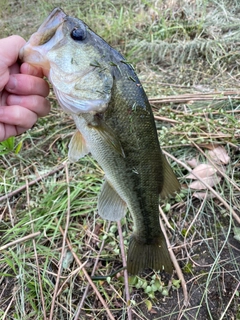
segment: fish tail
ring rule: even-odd
[[[128,273],[133,275],[137,274],[147,268],[153,269],[157,271],[160,270],[160,271],[164,270],[169,273],[172,273],[173,269],[172,261],[171,260],[166,243],[165,238],[161,235],[153,240],[150,244],[146,244],[138,240],[136,236],[133,234],[130,239],[129,248],[127,258],[127,267]]]

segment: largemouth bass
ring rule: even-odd
[[[165,239],[159,224],[159,196],[164,197],[179,190],[179,184],[172,170],[161,151],[151,107],[140,82],[132,67],[121,54],[110,46],[81,20],[67,16],[60,8],[56,8],[30,38],[20,52],[20,59],[33,65],[40,66],[52,85],[60,106],[67,112],[71,114],[75,122],[77,129],[69,145],[69,160],[76,161],[90,152],[105,172],[105,178],[98,200],[98,212],[102,218],[114,221],[122,219],[125,215],[128,207],[134,222],[134,230],[130,240],[127,258],[127,269],[130,274],[136,274],[147,268],[172,272],[172,265]]]

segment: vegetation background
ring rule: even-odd
[[[127,278],[121,269],[123,261],[122,249],[127,247],[132,228],[132,221],[129,215],[121,222],[121,228],[114,223],[103,221],[96,212],[96,203],[103,176],[102,169],[88,156],[77,163],[69,164],[67,160],[68,143],[75,128],[72,119],[60,109],[52,92],[49,97],[52,107],[50,115],[38,121],[34,127],[23,135],[0,144],[0,319],[201,319],[240,319],[240,234],[239,230],[240,198],[240,164],[239,160],[240,124],[239,84],[240,60],[240,2],[236,0],[162,0],[70,1],[38,0],[32,1],[0,0],[0,38],[16,33],[27,39],[38,27],[54,7],[59,6],[68,14],[80,18],[114,47],[122,52],[133,65],[152,103],[162,149],[166,152],[182,186],[182,191],[174,198],[161,203],[161,215],[174,253],[183,272],[189,299],[187,304],[183,280],[179,281],[177,273],[170,279],[165,275],[151,270],[135,277],[129,277],[129,291],[126,284]],[[211,165],[211,173],[204,167],[202,178],[208,184],[194,186],[188,178],[189,167],[194,161],[197,168],[199,163]],[[224,149],[214,159],[210,157],[209,152],[220,146]],[[92,279],[87,275],[94,271]]]

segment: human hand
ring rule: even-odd
[[[6,38],[0,39],[0,142],[11,136],[19,135],[32,127],[39,117],[42,117],[48,114],[50,110],[50,103],[46,98],[49,93],[49,87],[47,82],[42,79],[43,75],[41,70],[26,63],[23,63],[20,67],[17,61],[20,48],[25,44],[25,40],[19,36],[15,35]]]

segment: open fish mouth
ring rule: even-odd
[[[52,84],[55,94],[60,105],[65,111],[71,114],[76,124],[77,130],[73,136],[69,146],[69,160],[76,161],[90,152],[105,173],[105,180],[98,198],[98,213],[104,219],[115,221],[120,221],[125,215],[128,206],[134,222],[134,231],[129,244],[127,267],[129,273],[135,274],[147,268],[172,272],[172,264],[164,235],[159,224],[159,193],[164,197],[179,190],[180,185],[171,168],[161,151],[151,106],[136,74],[133,69],[121,54],[110,46],[81,20],[67,15],[61,9],[56,8],[31,37],[21,51],[20,58],[24,61],[43,69],[44,73]]]
[[[73,47],[69,48],[69,39],[73,46],[74,41],[71,37],[69,33],[71,29],[78,21],[72,23],[73,19],[65,14],[60,8],[55,8],[34,34],[30,38],[28,42],[21,48],[19,56],[20,60],[24,61],[34,66],[42,68],[43,74],[49,79],[52,84],[60,105],[66,112],[75,114],[84,113],[100,113],[105,111],[111,98],[111,90],[113,82],[111,73],[105,68],[101,69],[97,66],[92,65],[90,60],[84,64],[81,58],[77,59],[75,57],[76,53]],[[57,54],[64,49],[64,53]],[[59,60],[64,61],[64,63],[59,63]]]
[[[63,38],[63,34],[61,28],[61,26],[65,20],[66,14],[59,8],[55,8],[52,12],[35,33],[31,36],[29,40],[20,50],[19,56],[20,60],[25,61],[36,66],[42,67],[44,73],[47,77],[50,67],[46,57],[46,53],[57,43]]]

